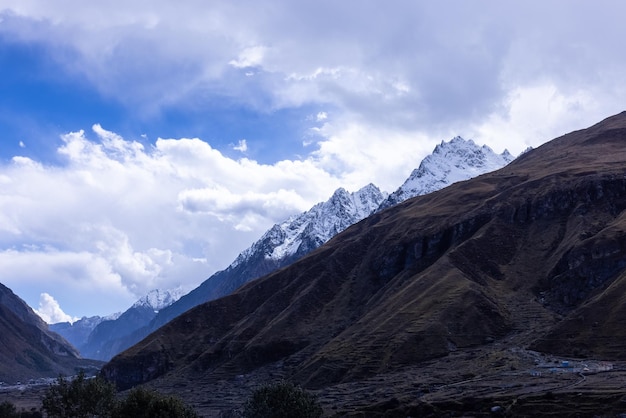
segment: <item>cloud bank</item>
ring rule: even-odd
[[[224,268],[271,226],[328,198],[337,187],[348,186],[356,190],[386,172],[393,171],[399,181],[418,162],[419,146],[402,160],[381,158],[383,151],[376,143],[360,143],[361,133],[353,133],[355,141],[342,145],[351,149],[332,146],[332,140],[305,159],[279,161],[269,166],[246,158],[231,159],[198,138],[159,139],[149,146],[124,138],[95,124],[91,134],[81,131],[65,134],[57,151],[62,164],[45,164],[23,156],[16,156],[8,163],[0,166],[0,181],[3,190],[0,202],[0,269],[5,283],[33,305],[39,299],[41,315],[54,320],[88,314],[108,314],[125,308],[153,288],[194,287],[218,269]],[[70,310],[65,317],[58,305]]]

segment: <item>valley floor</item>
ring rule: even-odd
[[[626,362],[611,363],[597,360],[557,358],[522,349],[485,346],[477,349],[453,352],[448,356],[398,371],[381,374],[366,380],[339,384],[315,391],[327,417],[488,416],[590,416],[619,416],[626,413]],[[281,363],[263,368],[253,374],[211,382],[199,380],[192,382],[181,381],[155,382],[154,387],[164,393],[176,393],[205,417],[232,417],[253,390],[262,384],[283,378]]]
[[[498,348],[496,344],[471,350],[459,350],[443,358],[430,361],[414,367],[378,375],[369,379],[335,385],[314,392],[323,406],[326,417],[350,417],[495,416],[581,416],[623,416],[626,412],[626,363],[612,363],[595,360],[557,358],[526,350],[513,348]],[[157,381],[150,385],[164,393],[176,394],[205,417],[233,417],[252,391],[261,384],[278,380],[284,377],[282,363],[276,363],[249,375],[241,375],[235,378],[210,381],[200,378],[192,382],[181,380]],[[8,400],[25,409],[38,408],[45,389],[42,385],[0,388],[0,402]]]

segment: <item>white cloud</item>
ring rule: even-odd
[[[243,68],[259,66],[262,64],[263,58],[266,52],[267,48],[263,46],[255,46],[246,48],[240,53],[237,60],[231,60],[229,64],[237,68]]]
[[[391,129],[367,127],[355,122],[345,124],[337,123],[327,123],[317,131],[323,138],[317,143],[318,149],[312,152],[311,158],[315,160],[316,164],[335,176],[341,179],[343,186],[350,190],[355,190],[368,183],[373,183],[387,191],[394,191],[406,179],[413,169],[417,167],[422,159],[433,150],[434,146],[443,139],[447,140],[452,138],[451,134],[446,134],[442,137],[429,138],[419,131],[399,131]]]
[[[62,310],[58,302],[54,298],[54,297],[47,293],[41,293],[39,303],[39,308],[34,311],[48,324],[53,324],[61,322],[68,322],[72,323],[80,318],[69,316]]]
[[[319,131],[318,150],[303,160],[286,160],[270,165],[244,158],[236,160],[227,157],[200,139],[159,139],[150,147],[127,140],[97,124],[93,126],[94,139],[83,131],[64,134],[58,152],[64,159],[62,165],[49,165],[24,157],[14,157],[11,164],[0,166],[0,177],[3,181],[3,194],[0,199],[0,270],[5,283],[31,304],[43,292],[54,293],[69,315],[78,316],[109,313],[125,309],[137,298],[154,288],[193,287],[217,270],[224,267],[271,226],[326,199],[340,186],[354,191],[371,181],[390,191],[396,188],[434,145],[416,134],[379,130],[365,130],[359,125],[326,124]]]
[[[282,189],[272,192],[263,194],[250,191],[240,194],[235,194],[224,188],[185,189],[179,196],[182,209],[192,213],[202,213],[212,215],[223,221],[227,221],[235,226],[235,229],[250,231],[255,230],[254,226],[261,218],[268,218],[278,220],[285,219],[291,215],[308,209],[310,204],[294,190],[286,190]]]
[[[237,145],[232,147],[234,150],[239,151],[243,153],[245,153],[248,149],[247,143],[246,139],[242,139],[240,140],[239,140]]]
[[[104,314],[125,309],[137,298],[154,288],[194,287],[218,269],[223,268],[273,224],[328,198],[334,189],[341,185],[342,179],[329,173],[314,160],[282,161],[272,165],[264,165],[248,159],[232,160],[199,139],[160,139],[150,148],[129,140],[94,124],[95,140],[82,131],[65,134],[58,152],[64,159],[63,165],[47,165],[25,157],[15,157],[9,165],[0,166],[3,191],[0,201],[0,266],[4,283],[33,305],[42,291],[54,294],[71,315]]]
[[[568,92],[561,91],[554,84],[546,82],[538,84],[518,87],[511,91],[504,104],[504,111],[494,112],[474,127],[475,136],[481,138],[497,150],[502,150],[507,147],[515,156],[529,147],[536,147],[551,139],[577,129],[581,129],[591,125],[606,117],[603,107],[592,91],[582,89]],[[615,113],[621,110],[616,107]]]

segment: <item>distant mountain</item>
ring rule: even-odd
[[[129,346],[125,342],[129,335],[149,324],[160,310],[176,301],[182,294],[182,288],[170,290],[153,290],[133,304],[129,309],[120,314],[114,314],[105,318],[98,317],[84,318],[71,324],[67,323],[54,324],[49,327],[62,335],[73,343],[79,350],[82,356],[87,358],[107,361],[116,354]]]
[[[77,350],[61,336],[49,330],[47,324],[21,299],[5,286],[0,283],[0,381],[10,383],[43,377],[57,377],[60,373],[68,375],[75,373],[77,367],[95,367],[96,363],[82,360]]]
[[[533,400],[550,407],[552,398],[568,391],[571,400],[600,388],[592,385],[596,375],[585,377],[587,368],[601,369],[602,361],[626,361],[626,296],[626,112],[584,130],[565,135],[527,153],[501,169],[385,209],[352,226],[294,264],[246,284],[230,295],[199,305],[167,324],[104,366],[102,374],[124,388],[152,380],[152,386],[185,387],[178,393],[191,399],[205,399],[218,381],[221,393],[240,390],[243,383],[259,384],[272,375],[318,389],[328,399],[352,391],[352,403],[332,404],[353,413],[357,403],[363,416],[419,416],[419,406],[432,407],[433,400],[442,399],[450,404],[483,405],[480,415],[496,415],[493,407],[507,408]],[[617,402],[624,400],[618,374],[612,374],[603,382]],[[552,375],[559,355],[579,359],[577,369],[565,365]],[[392,374],[409,382],[401,393],[387,378]],[[401,406],[411,407],[412,413],[392,413]],[[374,406],[388,413],[372,414]]]
[[[447,142],[443,141],[437,145],[432,153],[422,160],[418,168],[414,170],[404,183],[380,205],[380,209],[384,209],[416,196],[424,195],[441,189],[451,184],[502,168],[515,158],[506,150],[501,154],[496,154],[492,149],[485,145],[481,146],[476,145],[472,140],[466,140],[458,136]]]
[[[86,343],[89,335],[98,324],[105,320],[105,317],[96,316],[91,317],[85,317],[73,322],[62,322],[48,325],[50,330],[61,335],[75,347],[79,347]]]

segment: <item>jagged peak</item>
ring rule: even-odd
[[[349,194],[347,190],[345,188],[341,187],[338,187],[334,192],[331,198],[331,199],[336,196],[344,195],[348,195]]]
[[[381,205],[379,210],[392,206],[409,198],[429,193],[440,189],[455,182],[467,179],[502,167],[514,159],[507,150],[501,154],[497,154],[487,145],[478,146],[473,140],[466,140],[458,135],[448,142],[444,141],[434,147],[433,152],[421,161],[418,168],[413,170],[411,174],[399,189],[392,193]]]
[[[364,186],[360,189],[353,193],[360,195],[364,193],[383,193],[380,189],[379,187],[372,183],[368,183],[368,184]]]
[[[159,289],[155,289],[150,292],[133,304],[132,308],[144,307],[148,307],[152,309],[156,312],[173,303],[181,297],[184,293],[182,287],[176,287],[178,288],[165,290]]]

